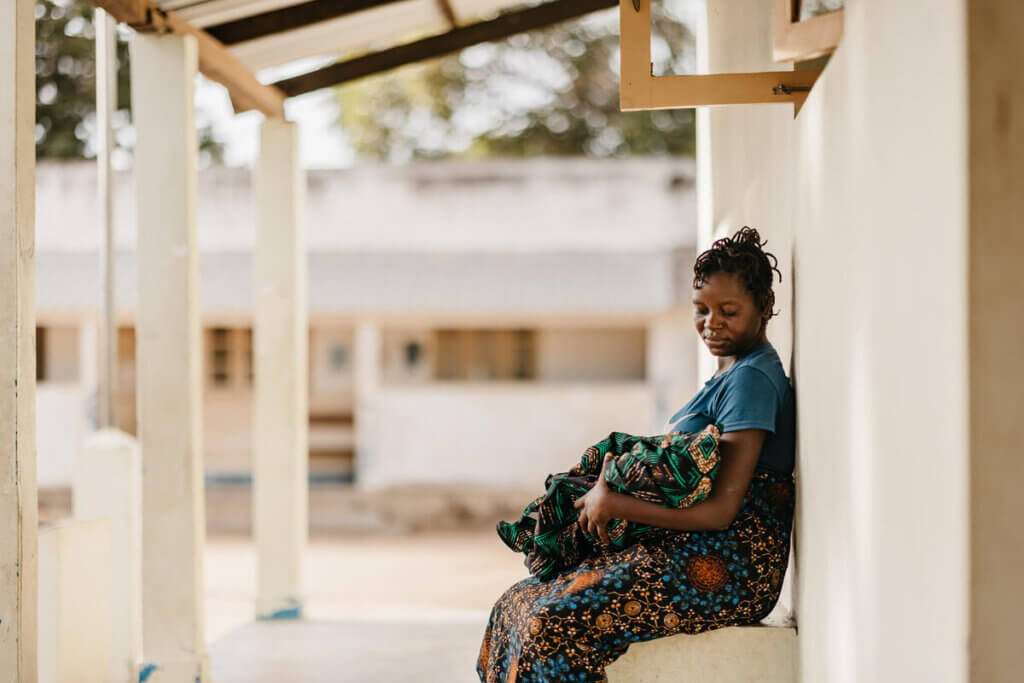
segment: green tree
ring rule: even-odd
[[[78,159],[96,156],[88,143],[94,137],[95,119],[95,48],[92,4],[87,0],[37,0],[35,7],[36,29],[36,150],[39,159]],[[120,38],[117,43],[118,83],[116,125],[126,132],[130,125],[130,66],[127,42]],[[206,159],[219,162],[222,158],[222,146],[208,124],[199,129],[200,152]],[[118,135],[116,145],[130,152],[132,135]]]
[[[694,150],[694,110],[620,112],[618,65],[619,52],[617,9],[536,31],[468,48],[458,54],[411,66],[336,88],[339,122],[359,157],[397,161],[413,158],[555,155],[584,155],[602,157],[637,155],[692,155]],[[652,43],[656,73],[678,72],[692,54],[693,38],[687,27],[660,5],[653,6]]]

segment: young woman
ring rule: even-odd
[[[603,479],[579,501],[580,523],[591,534],[606,539],[608,520],[623,519],[660,527],[635,547],[601,554],[543,584],[533,576],[507,589],[492,609],[476,666],[481,681],[488,683],[559,681],[603,682],[605,666],[625,652],[630,643],[681,633],[696,633],[721,627],[756,623],[768,614],[777,601],[788,558],[794,499],[793,481],[795,417],[795,397],[778,356],[766,336],[767,323],[774,314],[773,273],[778,273],[776,257],[766,252],[756,230],[745,227],[730,238],[719,239],[694,263],[694,318],[697,334],[718,361],[717,372],[671,420],[671,430],[697,432],[712,421],[722,426],[720,470],[709,499],[685,509],[667,508],[610,491]]]

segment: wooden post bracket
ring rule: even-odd
[[[821,71],[814,70],[688,75],[656,76],[652,74],[650,0],[620,0],[620,51],[621,55],[620,108],[624,111],[744,104],[793,103],[795,117]]]

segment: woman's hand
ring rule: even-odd
[[[581,510],[577,523],[583,531],[600,540],[603,545],[608,545],[610,541],[607,529],[607,524],[613,517],[613,500],[616,494],[609,489],[605,480],[605,470],[614,458],[612,452],[606,455],[595,485],[583,496],[575,501],[574,508]]]

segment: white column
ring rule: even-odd
[[[198,278],[195,213],[197,188],[197,141],[192,92],[197,69],[197,46],[192,36],[137,34],[132,39],[132,105],[137,134],[135,161],[138,218],[137,407],[140,446],[143,459],[143,669],[150,683],[207,681],[208,667],[204,645],[202,588],[202,553],[204,538],[204,519]]]
[[[255,356],[253,414],[253,532],[258,555],[258,593],[255,611],[257,618],[301,618],[301,564],[307,539],[308,435],[307,379],[308,331],[306,296],[306,260],[302,210],[305,177],[299,165],[297,125],[279,120],[267,120],[262,124],[260,156],[254,171],[254,188],[257,204],[258,228],[254,262],[254,350]]]
[[[374,486],[375,472],[378,466],[374,445],[377,437],[377,421],[375,411],[375,398],[380,385],[381,365],[381,332],[379,324],[374,320],[361,320],[356,324],[354,361],[355,391],[354,429],[355,433],[355,462],[356,482],[360,487]]]
[[[116,683],[133,683],[138,680],[138,664],[142,655],[141,568],[142,557],[141,502],[142,475],[140,454],[135,438],[114,429],[104,429],[89,436],[75,464],[73,480],[73,516],[79,520],[106,518],[110,519],[110,540],[109,565],[104,575],[110,586],[110,615],[112,619],[111,670],[103,679]]]
[[[37,498],[35,434],[34,153],[34,4],[32,0],[9,0],[0,4],[0,682],[37,680]]]
[[[689,311],[676,310],[663,313],[649,322],[647,330],[647,380],[651,388],[653,405],[651,433],[661,433],[669,427],[668,419],[685,404],[699,388],[696,374],[697,366],[697,338]]]
[[[99,368],[96,403],[97,420],[100,427],[108,428],[117,424],[115,406],[116,400],[117,336],[115,318],[116,285],[114,277],[115,257],[116,253],[113,224],[113,190],[111,160],[114,144],[112,120],[117,106],[116,24],[112,16],[97,6],[94,11],[96,54],[95,87],[96,92],[97,188],[98,221],[101,232],[100,247],[101,281],[99,327],[102,352],[98,357]]]

